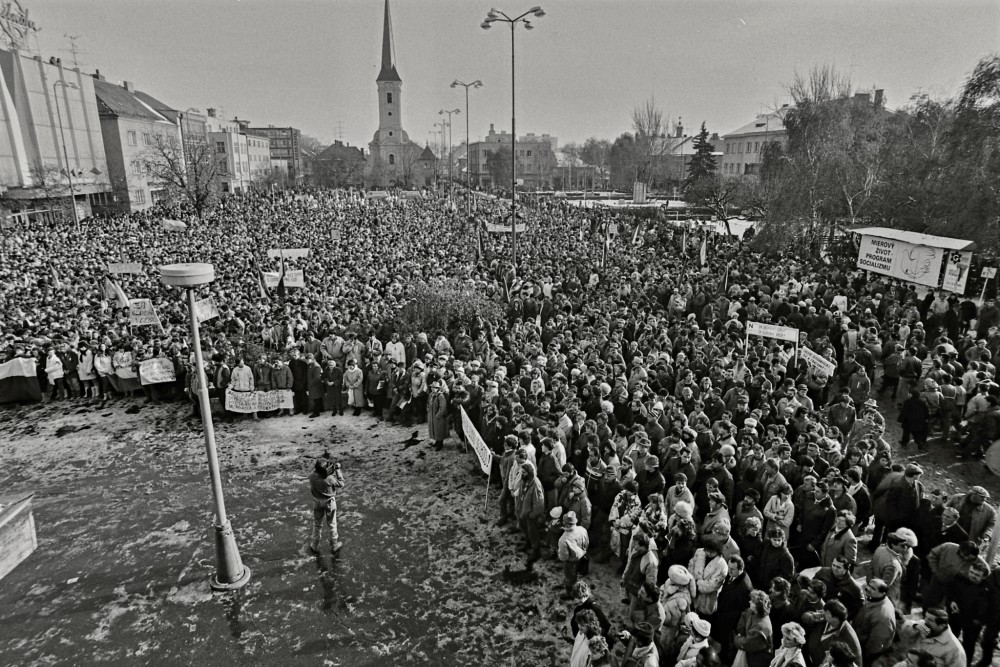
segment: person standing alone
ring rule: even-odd
[[[311,539],[309,547],[310,551],[315,554],[319,554],[319,542],[324,521],[330,530],[329,540],[332,554],[337,552],[344,546],[339,540],[337,513],[336,491],[344,486],[345,482],[340,468],[340,464],[324,458],[315,462],[314,472],[310,477],[310,488],[313,501],[313,523]]]

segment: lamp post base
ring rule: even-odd
[[[251,571],[242,562],[230,523],[227,521],[224,525],[215,525],[215,533],[217,564],[217,571],[210,581],[210,585],[213,590],[220,591],[236,590],[242,588],[251,579]]]

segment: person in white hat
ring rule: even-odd
[[[689,612],[685,620],[690,630],[689,636],[681,647],[676,663],[676,667],[696,667],[699,653],[703,648],[709,646],[709,638],[711,631],[711,625],[707,620],[703,619],[695,612]]]

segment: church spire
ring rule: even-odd
[[[381,63],[381,70],[376,80],[377,82],[388,81],[401,81],[394,64],[394,52],[392,36],[389,0],[385,0],[384,15],[383,41]]]

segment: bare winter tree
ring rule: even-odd
[[[652,97],[644,103],[633,110],[632,116],[635,168],[636,180],[651,186],[655,177],[659,171],[662,161],[670,153],[670,144],[667,139],[669,129],[663,112],[655,105],[655,101]]]
[[[195,211],[199,218],[214,205],[217,198],[216,182],[217,167],[211,145],[206,142],[186,142],[182,145],[176,136],[167,136],[156,132],[152,145],[137,160],[145,169],[150,179],[164,184],[166,197],[169,202],[187,204]]]

